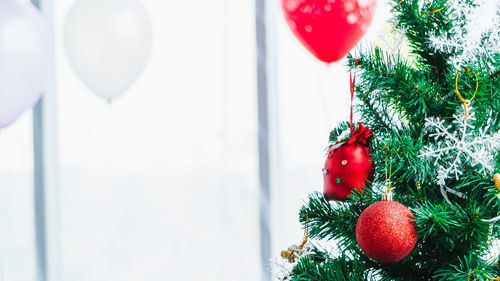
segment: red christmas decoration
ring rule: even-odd
[[[340,60],[350,51],[366,32],[372,20],[376,5],[376,0],[338,0],[334,1],[328,0],[282,0],[282,7],[288,24],[292,31],[302,44],[315,56],[320,60],[329,63]]]
[[[411,221],[413,214],[408,208],[398,202],[390,201],[380,201],[371,205],[362,212],[357,222],[356,229],[356,238],[360,247],[369,258],[381,263],[394,263],[400,261],[409,255],[415,246],[418,236],[415,222]]]
[[[335,200],[342,201],[346,200],[354,189],[364,191],[367,181],[372,181],[374,173],[373,165],[370,154],[368,143],[373,134],[368,128],[359,123],[353,126],[352,129],[348,129],[341,135],[337,141],[329,150],[323,171],[324,177],[324,196],[329,200]]]

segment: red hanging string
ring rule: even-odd
[[[350,70],[350,86],[351,98],[350,115],[350,129],[352,132],[353,118],[353,100],[355,89],[355,74],[353,78],[353,76],[351,72]],[[358,60],[356,58],[355,60],[355,66],[357,66],[357,64]]]

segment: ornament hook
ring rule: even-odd
[[[387,192],[382,194],[382,201],[393,201],[393,193],[390,191]]]
[[[389,173],[387,169],[388,160],[386,156],[385,163],[385,173],[386,183],[388,184],[388,188],[387,193],[391,193],[392,189],[392,184],[391,180],[392,172],[392,151],[389,147],[390,154]],[[392,201],[392,197],[391,195],[391,200],[386,200],[388,201]]]

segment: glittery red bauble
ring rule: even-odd
[[[417,231],[415,222],[410,221],[414,217],[409,209],[400,203],[392,201],[381,201],[373,204],[364,210],[357,221],[356,230],[356,238],[359,245],[365,254],[370,258],[378,262],[385,263],[393,263],[401,260],[408,256],[415,246],[417,239]]]
[[[328,154],[323,171],[324,177],[324,196],[329,200],[338,200],[342,201],[346,200],[354,188],[362,192],[366,185],[366,181],[372,181],[374,172],[369,149],[367,145],[356,142],[351,144],[347,143],[335,149],[331,148]]]
[[[357,44],[366,32],[375,12],[376,6],[376,0],[296,0],[282,0],[282,8],[289,26],[294,34],[305,47],[315,56],[322,61],[329,63],[340,60]]]

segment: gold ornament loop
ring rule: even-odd
[[[467,110],[467,105],[471,105],[470,104],[474,99],[478,91],[479,82],[477,74],[472,69],[472,73],[473,73],[476,80],[476,84],[474,93],[471,99],[465,99],[461,94],[458,88],[458,81],[460,74],[462,70],[466,70],[466,72],[471,72],[470,68],[466,68],[459,70],[456,76],[455,81],[455,92],[462,103],[463,103],[465,112],[465,119],[467,120],[468,113]]]
[[[490,280],[494,281],[495,280],[500,280],[500,278],[497,278],[491,277],[484,273],[484,277],[485,276]]]
[[[401,5],[401,3],[405,0],[400,0],[398,4],[391,9],[391,12],[395,11],[396,8],[400,5]]]
[[[430,15],[438,12],[444,9],[444,7],[442,7],[436,10],[434,10],[430,12],[423,14],[426,15]]]
[[[440,8],[427,13],[423,14],[424,16],[429,15],[440,12],[441,11],[446,7],[444,5],[448,4],[449,0],[447,0],[445,4],[444,3],[443,7]]]
[[[302,249],[304,247],[308,240],[308,235],[309,221],[309,217],[307,212],[306,214],[306,224],[304,230],[304,239],[301,245],[300,244],[300,249]]]
[[[449,0],[447,0],[445,4],[440,8],[427,13],[422,14],[425,15],[423,16],[429,15],[442,11],[445,7],[444,5],[448,4]],[[398,4],[391,9],[391,11],[395,11],[395,7],[396,8],[405,0],[401,0]],[[430,7],[433,4],[429,4]]]

